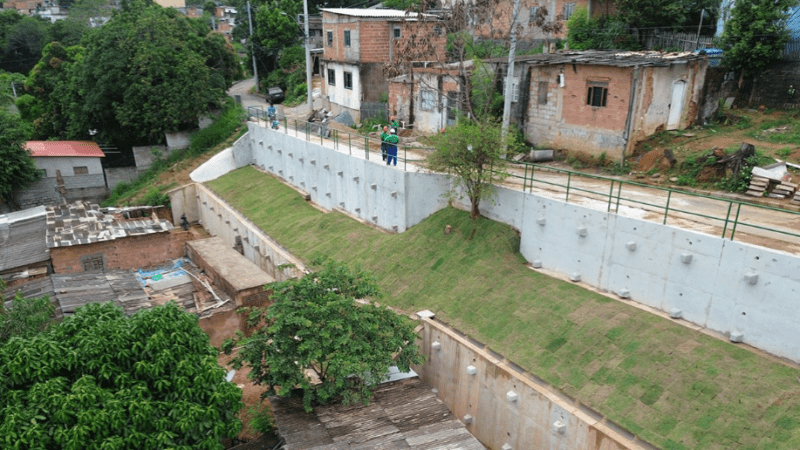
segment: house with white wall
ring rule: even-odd
[[[25,145],[42,177],[24,190],[14,192],[14,199],[18,206],[24,209],[35,206],[58,204],[63,200],[69,202],[79,200],[98,202],[106,198],[108,191],[101,161],[105,155],[97,143],[89,141],[28,141]]]

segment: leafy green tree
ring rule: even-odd
[[[0,447],[22,449],[191,449],[222,449],[221,438],[235,436],[242,427],[235,415],[242,406],[240,388],[224,380],[225,370],[216,363],[217,351],[209,345],[208,337],[197,325],[197,318],[182,311],[173,303],[141,311],[129,318],[115,305],[109,303],[87,305],[50,330],[28,338],[13,337],[0,348]]]
[[[278,395],[288,396],[295,386],[302,389],[304,405],[308,412],[314,403],[327,403],[341,397],[346,405],[358,401],[368,403],[377,384],[386,378],[390,366],[396,365],[401,371],[408,371],[411,364],[419,364],[423,361],[415,342],[414,328],[395,312],[371,302],[359,304],[354,300],[377,296],[379,292],[373,276],[358,269],[352,271],[344,264],[326,260],[321,270],[298,279],[273,283],[266,287],[272,291],[273,304],[267,309],[255,308],[249,311],[249,322],[253,324],[264,323],[252,336],[239,343],[244,346],[234,359],[236,368],[245,365],[251,368],[250,376],[256,383],[268,386],[267,395],[278,387]],[[308,377],[307,370],[313,373],[319,384]],[[229,340],[224,346],[229,353],[233,342]]]
[[[679,30],[684,29],[689,32],[696,32],[701,17],[701,13],[704,9],[707,15],[702,21],[707,24],[708,34],[713,34],[713,25],[716,20],[716,15],[719,9],[720,0],[615,0],[616,9],[619,17],[622,21],[632,27],[642,29],[670,29]]]
[[[466,195],[470,202],[470,215],[473,220],[480,216],[480,202],[485,199],[491,199],[495,193],[495,184],[501,182],[508,176],[506,159],[502,156],[507,153],[515,153],[521,149],[518,134],[512,132],[503,137],[502,126],[493,119],[475,121],[459,120],[456,126],[448,127],[445,133],[432,136],[431,143],[434,150],[427,158],[427,164],[430,169],[448,174],[454,182],[448,194],[452,198],[459,198]]]
[[[27,73],[36,63],[40,57],[43,48],[51,40],[49,29],[50,23],[37,17],[24,16],[11,26],[5,34],[5,46],[3,50],[3,57],[0,63],[0,69],[21,73]]]
[[[46,331],[53,322],[53,315],[55,308],[48,295],[40,297],[27,299],[22,297],[21,293],[17,292],[11,300],[11,308],[7,309],[5,305],[6,300],[2,294],[6,286],[4,282],[0,279],[0,346],[14,336],[29,338]]]
[[[40,177],[33,161],[24,146],[30,135],[30,127],[16,115],[12,115],[0,109],[0,201],[9,202],[11,191],[21,189]]]
[[[23,86],[26,80],[25,75],[12,72],[7,72],[0,70],[0,108],[15,103],[15,90],[17,98],[18,97],[24,94],[24,90]],[[12,89],[12,82],[14,86]]]
[[[748,78],[760,73],[766,66],[777,59],[789,37],[785,21],[788,16],[788,9],[798,5],[798,0],[737,0],[731,11],[731,18],[726,22],[720,45],[724,49],[723,58],[723,64],[741,73],[743,77]]]
[[[257,59],[262,63],[266,74],[277,69],[279,56],[284,49],[295,45],[301,41],[302,35],[300,28],[294,19],[298,13],[302,13],[302,4],[297,0],[274,0],[266,4],[261,5],[256,12],[254,20],[254,38],[250,42],[252,50],[256,52]]]
[[[80,46],[66,47],[58,42],[52,42],[46,46],[42,53],[42,58],[31,71],[25,83],[25,88],[28,93],[17,100],[17,106],[23,119],[34,125],[32,138],[44,140],[54,138],[63,139],[67,137],[67,129],[68,111],[75,100],[78,94],[73,84],[72,69],[82,57],[84,49]]]
[[[87,138],[90,129],[98,130],[100,141],[111,142],[124,149],[134,145],[164,142],[164,132],[195,128],[201,115],[220,105],[225,96],[225,90],[232,82],[239,69],[236,55],[232,48],[216,36],[208,36],[210,30],[201,19],[189,19],[171,8],[163,8],[154,3],[142,2],[131,2],[113,16],[109,22],[86,37],[84,55],[71,73],[72,81],[80,95],[79,99],[71,103],[68,120],[68,134],[73,138]]]
[[[618,49],[635,50],[640,48],[639,44],[632,38],[625,23],[616,16],[606,16],[596,19],[589,17],[587,7],[579,4],[575,9],[567,23],[567,38],[570,49],[576,50],[599,49]]]

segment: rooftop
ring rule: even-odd
[[[380,384],[370,404],[366,406],[359,404],[348,406],[337,404],[316,407],[312,413],[305,413],[302,404],[302,399],[293,397],[270,397],[278,433],[285,439],[285,450],[399,449],[437,449],[484,450],[484,446],[466,430],[464,426],[431,391],[423,386],[418,377]]]
[[[97,143],[90,141],[28,141],[25,146],[31,153],[31,157],[104,157],[105,155]]]
[[[169,232],[173,227],[169,221],[159,219],[154,216],[135,219],[125,219],[125,210],[111,210],[105,214],[97,205],[79,201],[72,204],[47,207],[47,228],[46,243],[48,248],[72,246],[108,241],[131,236],[143,235],[162,232]]]
[[[44,205],[31,209],[0,215],[0,272],[49,260],[50,256],[45,242],[46,228],[46,214]]]
[[[402,10],[388,9],[369,9],[347,8],[321,8],[320,11],[329,13],[354,17],[369,18],[394,19],[411,18],[417,18],[419,13],[408,13]]]
[[[515,63],[527,63],[533,65],[549,65],[572,64],[599,65],[622,67],[647,66],[668,66],[672,64],[683,64],[690,61],[701,60],[706,57],[692,52],[669,52],[646,51],[594,50],[586,50],[584,51],[561,51],[554,53],[547,53],[519,56],[515,58]],[[494,58],[491,62],[507,63],[508,58]]]
[[[237,292],[256,287],[260,287],[275,281],[272,277],[262,270],[251,261],[230,247],[219,237],[189,241],[186,245],[199,255],[201,259],[212,268],[214,272],[227,281]]]

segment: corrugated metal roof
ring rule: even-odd
[[[47,207],[47,228],[46,243],[48,248],[73,246],[112,240],[124,237],[166,232],[173,228],[171,223],[166,220],[159,220],[149,217],[126,220],[121,216],[117,217],[113,214],[104,214],[98,206],[83,202],[77,202],[72,204]]]
[[[358,404],[347,406],[336,404],[315,407],[313,413],[305,413],[301,399],[296,397],[269,397],[279,435],[284,438],[286,449],[324,450],[341,449],[406,449],[427,450],[442,449],[481,450],[485,448],[429,389],[424,387],[418,377],[381,384],[377,387],[370,405],[365,406]]]
[[[372,18],[405,18],[403,17],[412,18],[416,18],[418,14],[416,13],[407,13],[403,10],[385,9],[368,9],[346,8],[321,8],[320,11],[330,13],[355,17]]]
[[[103,157],[105,156],[97,143],[90,141],[27,141],[26,148],[31,152],[31,156],[36,157]]]
[[[46,215],[44,206],[33,208],[0,216],[0,271],[4,271],[50,260],[45,238],[46,234]]]
[[[587,50],[585,51],[561,51],[551,54],[547,53],[519,56],[515,58],[515,63],[524,63],[535,65],[581,64],[590,65],[600,65],[620,67],[649,66],[668,66],[672,64],[680,64],[695,60],[700,60],[706,57],[690,52],[672,52],[642,51],[638,52],[614,50]],[[508,58],[496,58],[489,61],[497,63],[507,63]]]

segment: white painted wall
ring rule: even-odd
[[[361,107],[361,84],[359,74],[359,69],[357,65],[334,62],[326,62],[326,69],[330,69],[335,71],[335,86],[328,85],[327,70],[325,74],[326,93],[330,102],[355,111],[360,111]],[[345,89],[344,84],[344,72],[348,72],[352,73],[353,79],[353,84],[352,89]],[[355,116],[353,120],[358,120]]]
[[[37,168],[47,170],[47,178],[56,178],[56,170],[60,170],[62,177],[69,177],[74,176],[74,167],[86,166],[90,175],[98,174],[103,175],[102,165],[99,157],[34,157],[34,162]]]
[[[800,256],[637,219],[624,217],[505,188],[499,188],[496,202],[482,202],[481,211],[485,216],[509,224],[521,231],[521,252],[529,262],[539,262],[543,268],[568,276],[579,275],[582,283],[629,297],[633,300],[665,312],[678,309],[685,320],[723,334],[742,333],[742,342],[800,363],[800,340],[796,339],[800,322]],[[387,230],[404,231],[447,205],[443,195],[451,184],[444,175],[404,172],[384,166],[380,160],[368,161],[250,123],[249,134],[252,144],[253,162],[311,195],[313,201],[326,208],[338,208]],[[241,143],[233,153],[250,151],[246,143]]]

